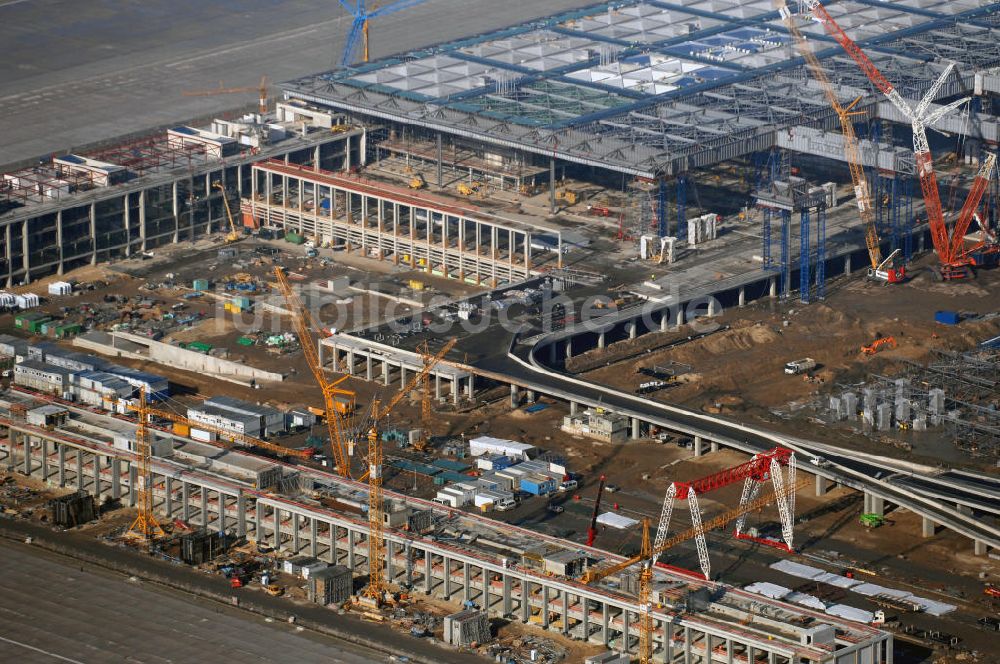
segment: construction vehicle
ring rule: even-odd
[[[844,153],[849,166],[858,210],[865,232],[865,237],[870,263],[868,277],[888,283],[899,283],[906,279],[905,267],[899,259],[901,253],[897,250],[883,260],[872,202],[852,118],[864,114],[852,110],[862,98],[857,98],[845,107],[840,102],[826,74],[795,21],[793,14],[784,5],[779,11],[789,32],[794,36],[799,51],[805,59],[813,77],[822,87],[828,103],[837,114],[844,139]]]
[[[456,337],[448,340],[436,355],[424,364],[423,368],[384,406],[377,400],[373,401],[371,407],[371,418],[368,432],[367,469],[360,479],[367,479],[369,488],[368,515],[369,526],[368,543],[369,584],[364,592],[364,596],[379,606],[384,600],[386,588],[384,576],[385,553],[384,530],[384,506],[382,484],[382,463],[383,455],[380,424],[385,417],[394,410],[403,397],[418,385],[454,346],[457,342]]]
[[[268,109],[268,80],[265,74],[257,86],[227,88],[223,86],[221,80],[217,89],[213,89],[197,91],[184,91],[183,96],[209,96],[231,94],[241,94],[253,92],[258,93],[258,112],[262,115],[266,114]]]
[[[931,110],[931,106],[945,82],[951,75],[956,65],[950,63],[916,106],[912,107],[885,77],[863,51],[834,20],[818,0],[804,0],[805,5],[830,36],[842,47],[886,98],[902,115],[911,121],[915,161],[934,247],[940,262],[934,274],[940,280],[954,280],[972,277],[971,268],[977,264],[977,251],[984,250],[983,254],[1000,253],[1000,246],[984,247],[985,239],[971,247],[965,247],[965,236],[992,175],[997,156],[991,152],[985,159],[950,234],[945,222],[926,129],[954,110],[967,103],[969,99],[963,98]],[[782,7],[783,14],[789,11],[786,7]]]
[[[984,594],[991,597],[995,597],[1000,598],[1000,587],[993,584],[986,584],[984,588]]]
[[[784,373],[790,375],[796,375],[804,373],[816,368],[817,362],[811,358],[805,358],[786,363],[784,367]]]
[[[556,199],[563,202],[568,206],[575,205],[579,200],[580,196],[575,190],[567,189],[561,189],[556,191]]]
[[[233,243],[242,238],[236,226],[231,211],[225,190],[221,182],[216,181],[212,183],[212,187],[218,189],[222,194],[223,201],[230,229],[230,231],[225,238],[227,243]]]
[[[597,491],[593,510],[589,527],[587,533],[587,539],[586,543],[588,547],[593,546],[596,535],[597,517],[598,517],[606,479],[606,476],[602,474],[599,479],[599,485]]]
[[[885,349],[895,349],[897,346],[897,342],[893,336],[889,336],[876,339],[870,344],[862,345],[860,351],[867,356],[872,356]]]
[[[266,585],[265,590],[269,596],[280,596],[284,594],[284,589],[280,586],[274,583]]]
[[[479,191],[483,184],[477,181],[473,181],[469,183],[459,183],[457,186],[458,193],[464,196],[470,196]]]
[[[299,340],[308,364],[322,392],[324,407],[324,418],[327,425],[332,458],[337,472],[345,478],[351,478],[351,472],[349,456],[353,451],[353,439],[348,417],[353,413],[356,397],[355,392],[339,387],[349,376],[346,375],[334,380],[328,380],[322,366],[310,330],[319,330],[309,313],[293,290],[282,268],[277,266],[274,270],[278,285],[292,313]],[[338,401],[348,401],[349,406],[338,405]]]
[[[885,521],[883,516],[873,513],[862,513],[859,518],[859,523],[866,528],[877,528],[884,525]]]
[[[409,184],[410,189],[418,190],[426,188],[427,184],[425,179],[421,174],[417,173],[410,179]]]

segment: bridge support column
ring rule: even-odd
[[[627,326],[628,334],[630,340],[634,340],[637,336],[637,323],[634,321],[630,321]]]
[[[714,316],[718,314],[718,301],[714,297],[710,297],[708,301],[707,311],[707,315],[710,317]]]
[[[661,312],[660,327],[660,332],[667,332],[669,328],[669,313],[670,312],[666,311]]]
[[[701,436],[695,436],[693,441],[694,451],[694,456],[698,457],[703,456],[704,452],[703,448],[704,442]]]
[[[679,328],[683,325],[685,321],[683,308],[679,306],[677,312],[676,311],[675,327]]]
[[[512,384],[510,387],[510,407],[513,409],[517,408],[519,404],[519,391],[517,385]]]
[[[606,346],[606,335],[603,331],[598,334],[597,349],[604,349]]]
[[[577,414],[579,409],[579,405],[577,402],[571,401],[570,404],[570,413],[571,415],[575,415]]]
[[[826,495],[828,488],[827,479],[819,475],[815,475],[815,495],[818,497]]]
[[[474,400],[475,391],[474,384],[474,375],[470,374],[467,379],[467,387],[466,391],[467,397],[470,401]]]
[[[719,443],[716,441],[711,441],[710,444],[710,452],[714,453],[719,451]]]
[[[571,337],[566,339],[565,346],[565,357],[567,360],[573,358],[572,339]]]
[[[876,514],[880,516],[884,516],[884,501],[881,497],[866,493],[865,496],[866,512]]]
[[[60,442],[57,447],[58,469],[58,484],[60,488],[65,487],[66,481],[66,446]]]
[[[746,304],[745,287],[740,287],[738,294],[738,306],[743,308]]]
[[[534,390],[526,390],[526,399],[527,403],[534,403],[536,400],[536,394]]]
[[[851,263],[851,256],[849,253],[845,255],[844,262],[844,275],[850,275],[852,270]]]
[[[631,420],[631,439],[635,440],[639,439],[640,435],[640,422],[638,418],[634,417]]]
[[[928,538],[935,536],[936,525],[934,521],[926,517],[922,517],[922,537]]]
[[[978,540],[974,540],[974,555],[979,556],[983,556],[987,554],[987,545],[985,541]]]

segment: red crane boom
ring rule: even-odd
[[[606,477],[602,474],[600,477],[597,493],[590,523],[587,534],[587,546],[593,546],[594,540],[596,536],[596,524],[604,489]]]

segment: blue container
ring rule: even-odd
[[[960,321],[959,313],[954,311],[939,311],[935,312],[935,322],[949,325],[957,325]]]

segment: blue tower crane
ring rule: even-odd
[[[369,21],[375,18],[387,15],[419,4],[425,0],[399,0],[369,11],[366,5],[366,0],[337,0],[354,18],[345,45],[340,66],[349,67],[357,61],[359,47],[362,52],[362,62],[369,62],[369,42],[368,35]]]

